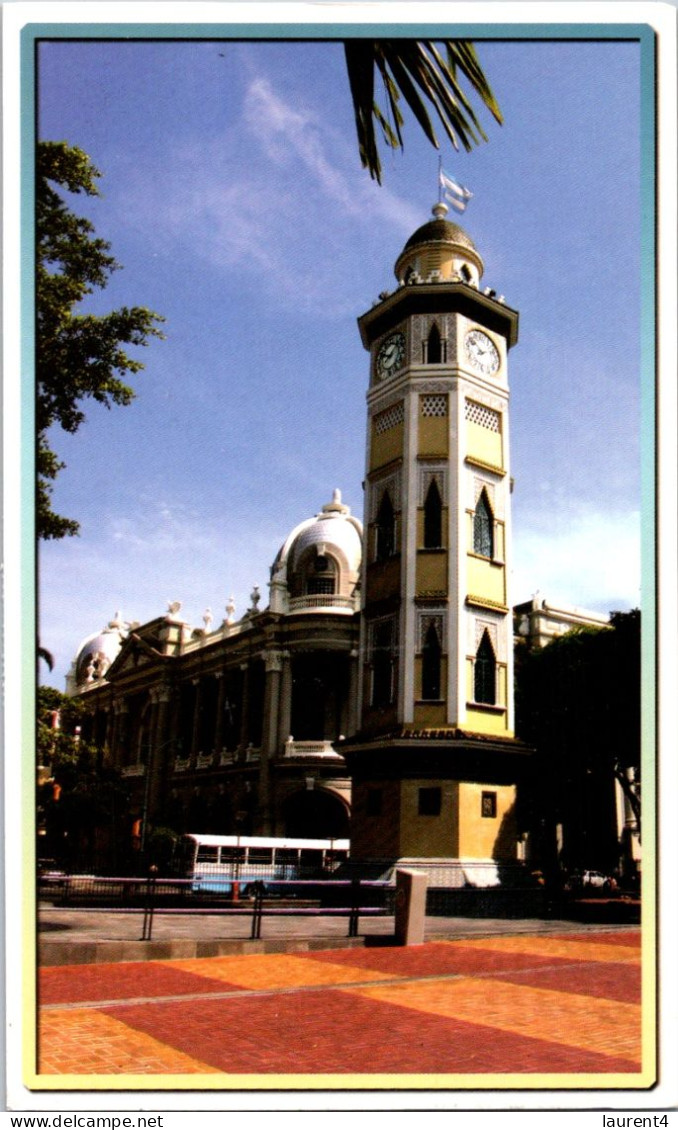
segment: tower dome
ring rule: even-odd
[[[88,637],[80,644],[67,680],[69,690],[84,686],[102,678],[119,652],[123,641],[127,635],[127,626],[121,618],[119,611],[104,629]]]
[[[279,551],[271,571],[271,610],[282,612],[322,611],[352,612],[358,609],[358,589],[362,552],[362,525],[341,500],[341,491],[335,490],[332,498],[315,517],[306,520],[294,528]]]
[[[470,236],[457,224],[444,218],[449,210],[444,203],[437,203],[432,210],[434,218],[417,229],[407,241],[395,265],[394,271],[399,283],[424,282],[434,279],[441,281],[463,281],[477,286],[483,273],[484,264]]]

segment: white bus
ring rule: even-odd
[[[181,870],[184,877],[191,879],[193,891],[232,894],[236,883],[239,894],[245,894],[249,884],[257,881],[268,882],[328,878],[348,859],[350,843],[348,839],[307,839],[187,834],[182,837],[182,859]]]

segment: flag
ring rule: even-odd
[[[441,192],[441,197],[448,201],[455,209],[461,212],[465,211],[469,201],[473,194],[452,177],[441,169],[439,173],[439,181]]]

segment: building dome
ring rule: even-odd
[[[127,634],[127,627],[120,617],[120,613],[117,613],[104,629],[86,638],[81,644],[74,659],[68,681],[74,688],[86,685],[102,678],[119,652],[123,641]]]
[[[292,612],[319,610],[352,612],[358,609],[358,589],[362,551],[362,523],[352,515],[349,507],[342,503],[340,491],[335,490],[332,498],[315,517],[306,520],[294,528],[279,551],[272,569],[271,590],[271,610]]]
[[[404,250],[408,249],[420,244],[439,243],[451,244],[476,251],[473,241],[463,229],[454,222],[443,219],[434,219],[419,227],[406,242]]]
[[[445,218],[448,210],[444,203],[437,203],[433,209],[434,218],[417,229],[409,238],[395,265],[395,275],[400,283],[436,281],[460,281],[477,285],[483,273],[484,265],[472,239],[459,225]]]

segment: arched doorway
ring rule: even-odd
[[[321,788],[299,790],[288,797],[283,806],[283,816],[286,836],[292,838],[313,838],[334,839],[349,838],[349,816],[348,807],[338,795]]]

